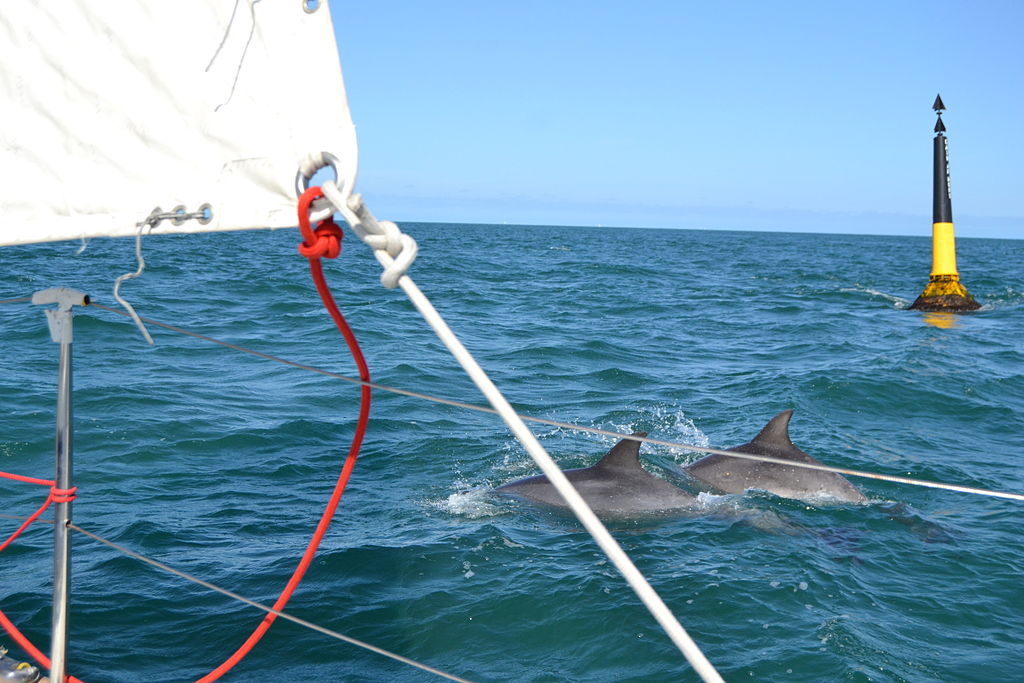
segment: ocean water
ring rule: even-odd
[[[520,413],[691,444],[727,447],[746,442],[778,411],[794,408],[791,437],[805,451],[836,466],[1016,492],[1024,485],[1024,240],[959,240],[960,275],[984,309],[968,316],[938,316],[905,310],[926,283],[930,262],[929,238],[631,229],[405,224],[421,248],[411,274]],[[496,416],[375,391],[370,428],[359,463],[325,542],[287,612],[450,672],[477,681],[693,681],[694,673],[576,521],[562,514],[490,496],[488,488],[538,472]],[[687,516],[613,521],[610,529],[728,681],[985,681],[1018,679],[1024,651],[1024,505],[1013,501],[850,478],[871,499],[867,505],[808,504],[760,493],[703,497]],[[349,384],[156,328],[150,348],[126,318],[91,307],[75,315],[75,520],[81,527],[260,602],[273,603],[299,557],[334,484],[354,428],[359,390]],[[317,299],[293,230],[196,236],[148,236],[146,273],[122,287],[142,315],[294,361],[352,375],[355,367]],[[74,535],[69,672],[87,681],[190,681],[213,669],[243,641],[263,614]],[[370,251],[350,235],[340,260],[326,263],[328,278],[379,383],[475,403],[483,400],[399,291],[383,289]],[[0,470],[51,478],[57,353],[40,310],[25,303],[0,303]],[[435,677],[280,620],[225,681],[424,681]],[[131,239],[0,249],[1,299],[56,285],[77,287],[110,306],[113,278],[135,268]],[[40,523],[0,556],[0,607],[44,650],[48,649],[51,527]],[[588,466],[615,440],[539,425],[539,438],[563,467]],[[699,454],[647,444],[641,452],[646,468],[691,488],[679,469]],[[0,513],[26,516],[43,500],[39,487],[6,481]],[[3,536],[18,522],[0,517]]]

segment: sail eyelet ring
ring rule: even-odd
[[[311,14],[316,12],[320,8],[321,4],[320,0],[302,0],[303,9],[307,14]]]
[[[156,219],[156,223],[165,218],[169,218],[174,226],[180,226],[189,220],[194,219],[202,225],[209,224],[212,220],[213,214],[212,205],[208,203],[203,203],[196,212],[188,212],[184,205],[179,205],[174,208],[169,215],[165,215],[158,207],[150,216],[151,220]]]
[[[186,208],[184,205],[178,205],[170,212],[176,216],[170,220],[175,226],[179,226],[185,223],[188,219]]]
[[[320,168],[329,166],[333,169],[335,177],[335,183],[340,185],[343,181],[339,167],[340,161],[336,156],[328,152],[321,152],[321,156],[325,165]],[[301,197],[304,192],[309,189],[312,176],[315,171],[309,175],[305,175],[301,166],[296,175],[295,188],[297,197]]]
[[[213,210],[212,205],[208,203],[204,203],[199,207],[198,212],[199,216],[196,220],[202,225],[207,225],[212,221],[213,215]]]

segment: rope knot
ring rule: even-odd
[[[299,199],[298,208],[299,227],[304,241],[298,247],[299,254],[311,260],[322,258],[335,258],[341,253],[341,242],[343,234],[340,227],[336,225],[331,217],[331,212],[327,211],[325,219],[319,221],[315,230],[311,227],[311,220],[310,211],[315,201],[323,197],[319,187],[312,187],[303,192]]]
[[[73,487],[69,489],[60,489],[55,486],[50,489],[50,498],[53,503],[70,503],[76,499],[76,495],[77,487]]]
[[[341,243],[343,236],[342,230],[330,218],[321,222],[315,230],[310,232],[313,238],[311,244],[310,236],[303,230],[305,241],[298,245],[298,250],[301,255],[309,259],[324,258],[334,259],[341,253]]]

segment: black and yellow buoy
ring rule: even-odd
[[[909,308],[914,310],[956,312],[975,310],[981,308],[960,281],[956,265],[954,226],[952,220],[950,182],[948,163],[948,141],[944,134],[946,129],[941,118],[942,112],[946,107],[938,95],[933,105],[938,117],[934,130],[936,134],[933,143],[933,260],[929,282],[922,293]]]

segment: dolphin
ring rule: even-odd
[[[627,517],[641,515],[655,515],[694,507],[697,499],[693,495],[642,469],[639,459],[640,442],[623,438],[593,467],[564,471],[566,476],[590,507],[601,517]],[[517,496],[558,508],[569,509],[567,504],[544,474],[515,481],[493,489],[499,494]],[[632,436],[645,437],[647,432],[634,432]]]
[[[847,502],[866,502],[868,498],[839,474],[773,463],[734,458],[714,453],[684,468],[692,477],[718,490],[728,493],[742,493],[748,489],[765,490],[778,496],[809,501],[832,499]],[[756,437],[749,443],[726,450],[742,453],[761,455],[798,462],[821,465],[819,461],[801,450],[791,442],[787,428],[794,411],[786,410],[773,417]]]

